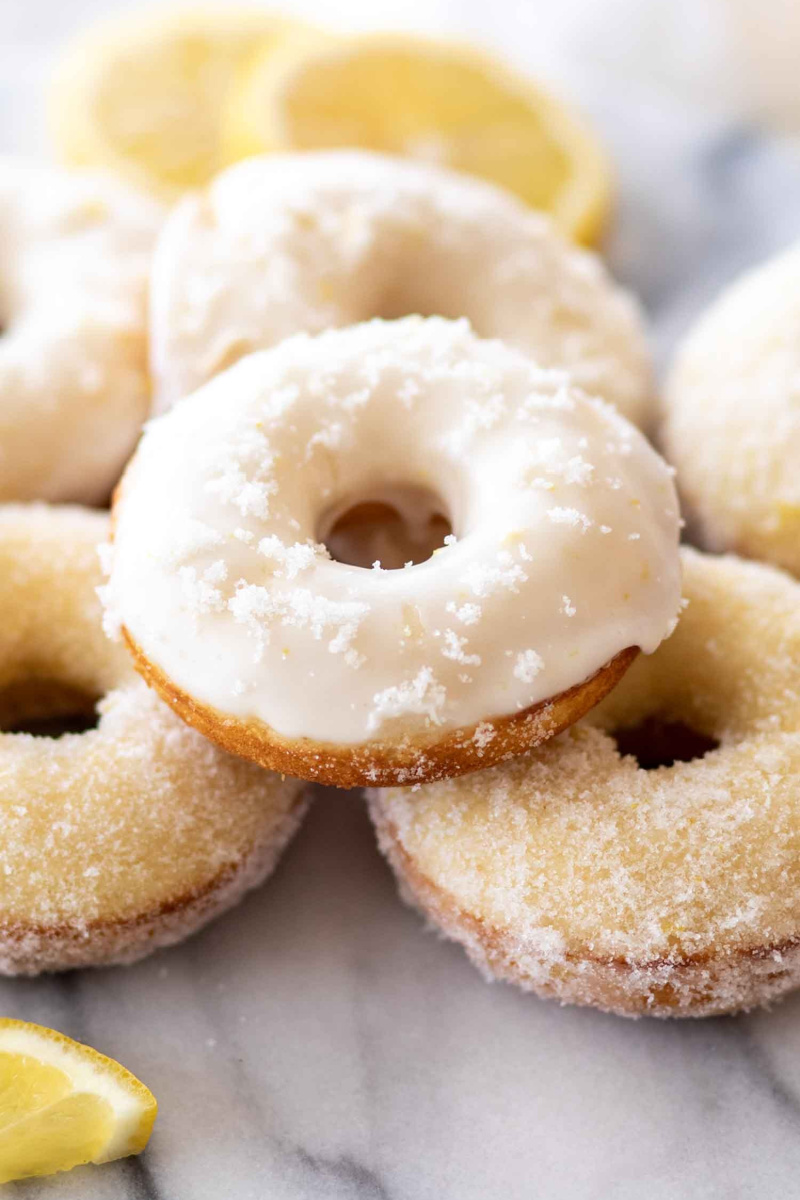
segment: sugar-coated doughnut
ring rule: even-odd
[[[713,558],[684,551],[687,606],[674,635],[650,658],[640,657],[616,690],[580,724],[532,754],[469,778],[371,795],[371,808],[383,847],[411,900],[465,949],[487,976],[505,978],[545,996],[629,1015],[702,1016],[746,1009],[775,999],[800,983],[800,586],[778,570],[731,557]],[[687,726],[708,750],[704,757],[647,770],[622,752],[636,726],[645,742],[655,722]]]
[[[189,722],[230,750],[291,774],[345,786],[426,780],[476,769],[537,743],[576,719],[615,683],[639,648],[651,653],[674,623],[680,600],[677,501],[670,471],[637,430],[608,405],[585,397],[560,372],[540,370],[521,352],[474,335],[465,321],[410,317],[295,337],[244,359],[149,425],[118,492],[107,601],[110,625],[123,631],[142,673]],[[336,513],[396,486],[430,490],[455,531],[427,561],[398,570],[368,569],[331,560],[323,539]]]
[[[107,517],[75,508],[0,506],[0,730],[0,881],[0,973],[21,974],[133,960],[191,934],[265,877],[300,819],[304,803],[301,783],[263,771],[221,752],[180,721],[132,671],[126,654],[104,636],[96,588],[101,578],[96,548],[108,533]],[[35,720],[80,712],[90,720],[97,699],[98,727],[56,738],[9,731]]]
[[[530,354],[542,366],[568,367],[577,385],[614,403],[634,424],[648,424],[652,387],[648,353],[639,311],[632,297],[613,284],[598,258],[565,242],[548,219],[492,185],[442,168],[365,152],[336,151],[252,158],[221,173],[204,193],[187,197],[175,208],[159,240],[153,269],[151,349],[156,411],[162,411],[248,351],[265,348],[300,330],[312,333],[377,317],[395,318],[410,314],[467,317],[480,335],[504,340]]]
[[[774,563],[800,576],[800,289],[800,243],[747,275],[730,287],[699,320],[680,348],[668,382],[662,436],[667,455],[677,468],[679,486],[686,501],[694,535],[707,549],[732,551]]]
[[[106,500],[133,448],[150,403],[147,361],[147,283],[152,250],[163,215],[161,207],[110,178],[87,171],[68,171],[6,158],[0,160],[0,501],[38,499],[95,503]]]

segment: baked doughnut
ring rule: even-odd
[[[127,655],[104,636],[96,587],[101,578],[95,547],[107,534],[107,517],[78,508],[0,506],[0,730],[0,807],[3,834],[0,844],[0,972],[11,975],[130,961],[187,936],[232,904],[267,875],[300,819],[304,803],[301,783],[269,774],[219,751],[179,721],[131,669]],[[56,738],[15,732],[21,725],[47,731],[68,716],[70,726],[91,726],[97,702],[97,728]]]
[[[767,560],[800,576],[800,282],[800,243],[746,276],[727,290],[696,324],[679,351],[668,382],[662,436],[667,455],[678,469],[679,486],[686,500],[695,539],[710,550],[733,550],[748,557]]]
[[[146,311],[147,285],[151,253],[163,215],[160,207],[112,179],[89,172],[70,172],[8,158],[0,160],[0,501],[38,499],[98,503],[106,500],[133,448],[149,408]]]
[[[244,359],[150,425],[123,479],[114,509],[114,543],[107,600],[110,624],[123,632],[142,673],[188,722],[229,750],[288,773],[345,786],[407,782],[463,773],[530,747],[576,719],[616,682],[639,648],[651,653],[674,622],[680,599],[677,503],[670,471],[637,430],[613,410],[573,389],[563,373],[542,370],[501,342],[480,340],[464,321],[411,317],[297,337]],[[324,539],[343,511],[404,489],[422,496],[455,530],[427,561],[396,571],[332,561]]]
[[[648,354],[640,314],[633,298],[613,284],[598,258],[565,242],[548,220],[493,185],[441,168],[366,152],[334,151],[252,158],[221,173],[205,192],[185,198],[172,213],[160,237],[153,268],[151,357],[156,411],[161,411],[251,350],[269,347],[295,332],[345,326],[376,317],[395,318],[414,313],[467,318],[481,336],[501,339],[530,354],[542,366],[567,367],[580,387],[613,403],[633,422],[645,426],[650,416],[652,388]]]
[[[487,976],[510,980],[541,995],[628,1015],[703,1016],[745,1009],[773,1000],[800,983],[800,585],[771,567],[686,550],[684,556],[687,607],[674,635],[650,658],[640,657],[617,689],[579,725],[532,754],[463,780],[372,794],[369,801],[382,846],[401,881],[404,891],[446,934],[460,942]],[[659,759],[697,757],[647,770],[629,752],[639,741],[641,761],[654,766],[654,731],[659,728],[672,748]],[[690,729],[689,751],[677,744],[680,723]]]

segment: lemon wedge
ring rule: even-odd
[[[69,165],[101,166],[125,177],[133,184],[169,198],[188,188],[201,186],[224,165],[220,125],[230,88],[255,56],[264,62],[282,38],[303,28],[299,23],[279,18],[257,8],[220,7],[169,11],[160,15],[129,15],[99,23],[74,41],[57,66],[49,98],[49,121],[58,156]]]
[[[229,159],[256,153],[342,147],[358,147],[427,160],[482,177],[508,189],[533,206],[548,212],[565,234],[586,243],[598,238],[610,207],[611,173],[604,151],[579,118],[540,87],[514,73],[508,66],[469,47],[397,35],[376,34],[349,39],[290,39],[253,61],[232,91],[226,114]]]
[[[7,1018],[0,1020],[0,1183],[63,1171],[87,1162],[98,1163],[139,1153],[147,1144],[158,1109],[154,1096],[141,1082],[114,1060],[49,1028]]]

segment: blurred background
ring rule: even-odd
[[[333,0],[284,0],[278,5],[264,5],[347,29],[388,28],[451,33],[474,38],[504,53],[586,104],[601,103],[604,90],[627,94],[631,102],[661,103],[689,109],[697,104],[713,115],[764,124],[778,131],[800,131],[800,4],[795,0],[557,0]],[[33,102],[59,44],[71,34],[101,16],[132,9],[145,10],[176,6],[163,0],[4,0],[0,64],[5,146],[29,147],[38,127]]]
[[[655,322],[656,352],[661,362],[694,314],[742,268],[784,246],[800,232],[800,0],[284,0],[264,8],[305,17],[339,30],[400,29],[461,37],[500,53],[582,109],[611,153],[618,190],[614,218],[603,247],[615,274],[638,291]],[[3,32],[0,44],[0,149],[32,154],[47,152],[42,100],[57,52],[72,35],[106,15],[176,7],[164,0],[2,0]]]

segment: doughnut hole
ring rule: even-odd
[[[380,319],[388,321],[399,320],[409,316],[438,317],[450,320],[467,319],[473,331],[480,337],[499,338],[530,352],[524,324],[513,302],[506,295],[487,294],[485,279],[493,264],[467,266],[464,261],[464,249],[431,244],[429,239],[416,236],[402,246],[397,265],[386,286],[364,296],[358,320]],[[551,319],[556,325],[557,319],[554,315]]]
[[[337,562],[369,569],[378,561],[383,569],[400,569],[409,563],[416,564],[426,561],[444,544],[445,538],[453,533],[451,522],[446,513],[446,505],[430,490],[412,485],[396,485],[381,488],[372,495],[346,498],[323,516],[318,536]]]
[[[112,690],[132,679],[133,671],[123,648],[107,638],[102,628],[99,606],[91,595],[88,603],[86,579],[97,578],[97,545],[107,533],[107,521],[100,514],[67,506],[55,510],[43,505],[0,505],[0,637],[0,735],[27,732],[46,739],[96,728],[99,718],[95,706]]]
[[[32,678],[17,681],[0,689],[0,733],[25,733],[40,737],[56,738],[68,733],[83,733],[97,727],[99,719],[97,705],[102,696],[57,680]]]
[[[477,305],[471,303],[465,306],[463,297],[439,294],[434,290],[426,293],[418,291],[420,274],[414,273],[414,287],[396,283],[376,303],[374,312],[369,313],[367,319],[375,317],[385,320],[396,320],[412,315],[427,317],[435,316],[456,320],[466,316],[475,332],[480,336],[491,336],[485,332],[483,314]]]
[[[621,755],[634,757],[642,770],[651,770],[662,766],[671,767],[677,762],[691,762],[702,758],[720,745],[719,740],[695,729],[681,721],[665,720],[653,715],[634,726],[613,730],[612,736]]]

